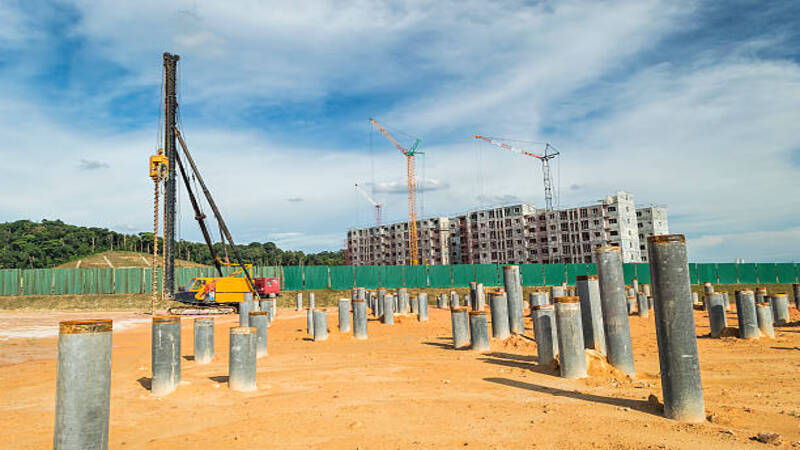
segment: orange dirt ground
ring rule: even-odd
[[[114,319],[110,440],[111,448],[456,448],[758,448],[766,445],[750,439],[760,432],[779,432],[782,448],[800,445],[800,313],[792,307],[792,325],[777,328],[777,338],[746,342],[733,337],[709,339],[706,314],[695,311],[708,422],[688,425],[662,418],[649,395],[662,399],[653,318],[630,317],[638,378],[631,381],[619,376],[593,356],[589,379],[561,380],[554,369],[536,366],[536,343],[523,337],[492,343],[492,352],[483,354],[451,349],[449,312],[431,307],[429,323],[418,323],[413,316],[397,318],[393,327],[369,320],[369,341],[359,341],[336,331],[336,310],[329,309],[330,338],[325,342],[312,342],[305,333],[306,314],[283,308],[270,329],[269,355],[258,362],[258,392],[234,393],[226,386],[228,329],[237,322],[235,316],[217,317],[215,359],[210,365],[196,366],[192,360],[192,319],[183,318],[182,385],[171,395],[159,399],[149,395],[150,359],[150,329],[147,316],[130,313],[0,313],[0,332],[38,325],[54,326],[59,320],[106,317]],[[0,423],[4,424],[0,448],[41,448],[52,447],[55,393],[57,337],[0,336]],[[728,314],[729,325],[736,326],[735,312]]]

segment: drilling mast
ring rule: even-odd
[[[174,264],[175,255],[176,193],[177,182],[176,175],[176,159],[177,153],[175,136],[173,132],[176,125],[176,111],[177,107],[176,90],[176,72],[179,55],[175,55],[165,52],[163,56],[164,84],[164,109],[165,113],[164,134],[164,145],[165,155],[168,159],[168,172],[165,183],[164,222],[164,279],[163,292],[167,298],[173,298],[175,291]]]

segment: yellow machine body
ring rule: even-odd
[[[252,292],[246,279],[242,277],[229,276],[227,277],[201,277],[193,278],[185,288],[185,292],[189,292],[193,294],[196,301],[204,303],[212,301],[209,297],[209,290],[205,287],[213,282],[214,288],[214,297],[213,301],[216,303],[238,303],[244,300],[245,294]]]

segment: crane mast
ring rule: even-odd
[[[408,198],[409,236],[410,265],[419,265],[418,235],[416,209],[416,192],[415,169],[414,159],[416,154],[421,153],[416,150],[421,141],[417,137],[408,149],[404,148],[388,131],[372,118],[369,118],[370,123],[384,135],[397,149],[401,151],[406,158],[406,166]]]
[[[554,195],[553,192],[553,184],[552,175],[549,162],[561,153],[549,143],[544,143],[545,147],[542,154],[530,152],[520,148],[501,142],[501,138],[493,138],[479,135],[475,135],[474,137],[504,149],[509,150],[522,155],[537,158],[542,162],[542,168],[544,191],[545,205],[547,210],[551,211],[554,209],[553,202]]]

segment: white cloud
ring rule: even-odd
[[[65,88],[63,107],[37,102],[18,86],[31,81],[40,53],[0,77],[0,146],[6,167],[0,219],[56,217],[77,224],[151,229],[152,188],[144,163],[154,150],[156,126],[121,131],[108,105],[133,91],[153,91],[153,115],[157,114],[161,51],[181,53],[180,92],[187,140],[238,242],[272,239],[284,246],[303,250],[340,247],[347,228],[373,224],[374,208],[353,190],[353,183],[375,183],[376,193],[405,194],[405,163],[391,148],[369,155],[360,148],[368,129],[331,117],[339,134],[354,142],[346,151],[311,131],[290,145],[263,131],[269,124],[237,120],[254,108],[268,111],[270,119],[297,105],[312,112],[338,96],[360,98],[393,96],[375,115],[424,138],[424,157],[418,158],[419,206],[423,215],[447,215],[490,204],[525,202],[543,206],[540,163],[475,141],[472,132],[554,142],[562,152],[553,167],[563,204],[584,204],[622,189],[635,193],[638,203],[655,202],[669,205],[672,231],[689,235],[693,258],[783,258],[785,252],[800,256],[798,249],[758,250],[758,240],[795,239],[797,170],[789,161],[789,152],[800,148],[795,129],[800,120],[800,68],[795,62],[757,59],[755,49],[782,44],[778,38],[747,40],[728,55],[702,54],[640,67],[629,63],[692,20],[694,3],[621,0],[610,2],[573,1],[527,4],[482,1],[386,3],[297,2],[279,5],[249,1],[217,3],[139,1],[105,3],[74,1],[81,18],[68,34],[86,45],[81,50],[122,74],[108,89]],[[45,37],[28,17],[4,4],[0,9],[0,46],[18,48]],[[388,195],[382,200],[384,222],[406,220],[407,206],[403,195]],[[183,237],[199,239],[186,198],[181,203]],[[75,160],[108,165],[104,170],[76,170]],[[98,116],[101,125],[76,126],[75,117]],[[562,129],[556,136],[538,136],[544,124]],[[313,129],[315,119],[299,116],[303,129]]]

